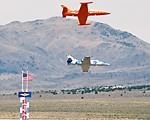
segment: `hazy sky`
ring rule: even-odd
[[[64,3],[65,4],[73,8],[74,9],[78,9],[79,7],[79,2],[82,1],[93,1],[94,3],[90,5],[89,6],[90,9],[104,10],[112,13],[112,14],[108,16],[94,17],[90,17],[89,20],[93,20],[102,22],[108,24],[117,29],[118,29],[130,32],[140,38],[150,43],[150,32],[149,34],[150,28],[150,0],[0,0],[0,25],[3,25],[13,21],[30,21],[38,19],[44,19],[55,16],[61,16],[61,9],[60,4]]]

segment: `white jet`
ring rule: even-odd
[[[68,60],[67,58],[67,64],[70,65],[80,65],[82,69],[83,72],[88,72],[88,71],[91,65],[92,66],[108,66],[111,64],[107,63],[103,62],[104,61],[95,60],[91,60],[91,58],[89,56],[85,57],[83,58],[85,59],[79,60],[76,59],[70,55],[67,56]]]

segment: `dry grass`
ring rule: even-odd
[[[51,120],[150,120],[150,98],[148,97],[132,97],[134,98],[128,97],[117,97],[113,98],[113,97],[94,98],[90,97],[88,98],[82,99],[81,100],[79,96],[73,97],[51,97],[53,96],[45,97],[41,97],[36,96],[31,99],[30,104],[30,120],[46,120],[44,119]],[[0,120],[18,120],[19,118],[19,110],[18,108],[19,104],[19,100],[16,98],[5,97],[5,98],[0,99]]]

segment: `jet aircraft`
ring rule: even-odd
[[[91,65],[92,66],[108,66],[111,64],[107,63],[103,62],[104,61],[95,60],[91,60],[91,58],[87,56],[88,57],[84,57],[84,59],[80,60],[75,59],[75,58],[70,55],[67,56],[68,60],[67,58],[67,64],[70,65],[77,65],[81,66],[83,72],[88,72],[88,71]]]
[[[94,3],[92,2],[81,2],[81,4],[80,2],[81,6],[79,10],[72,10],[68,8],[64,5],[61,5],[62,9],[63,7],[62,15],[63,17],[70,16],[74,16],[78,17],[79,25],[89,25],[89,23],[86,23],[88,16],[101,15],[106,15],[111,14],[109,12],[101,11],[89,11],[88,8],[88,4]]]

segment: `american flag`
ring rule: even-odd
[[[23,71],[23,80],[25,81],[29,80],[27,81],[31,81],[32,79],[32,74],[28,73],[24,73]]]

